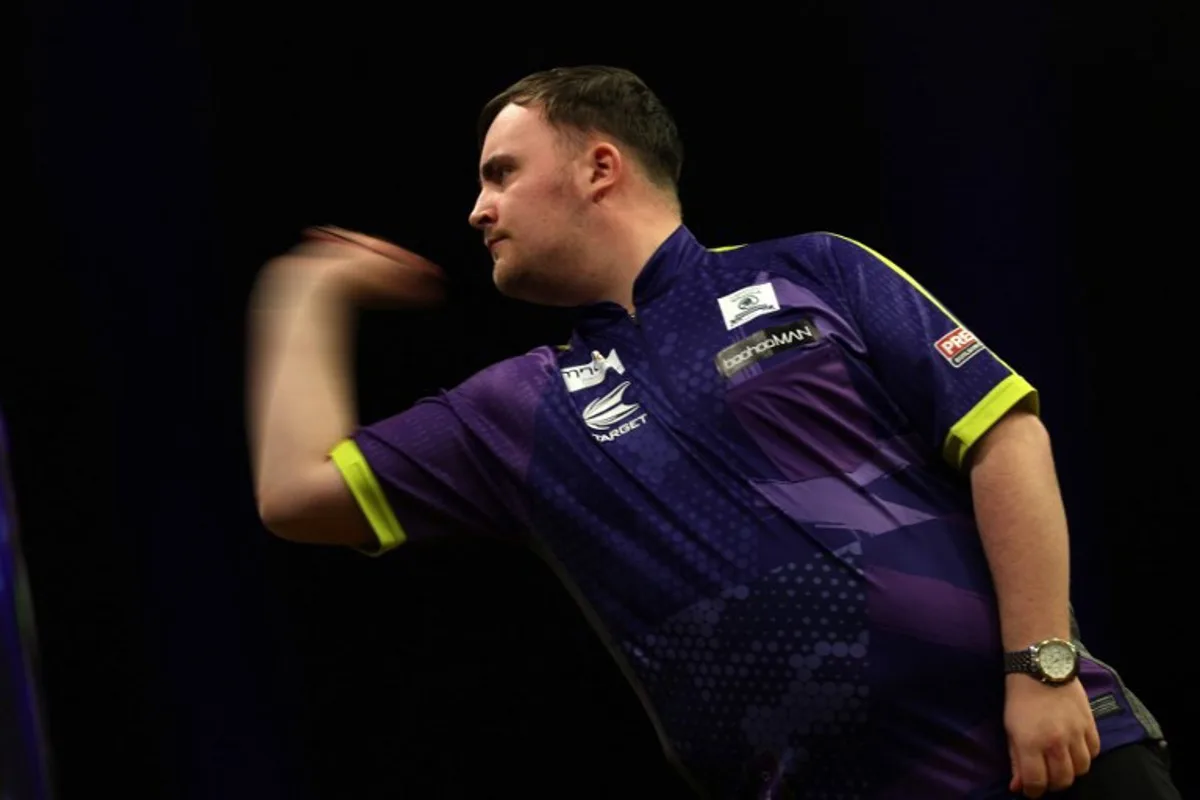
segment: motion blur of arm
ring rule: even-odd
[[[439,268],[399,247],[345,231],[317,232],[292,251],[267,263],[256,284],[249,308],[248,422],[256,500],[260,516],[271,531],[282,538],[300,542],[357,546],[371,542],[374,536],[339,471],[328,458],[330,450],[354,431],[357,421],[351,365],[355,314],[358,305],[379,303],[411,307],[434,304],[444,296]]]

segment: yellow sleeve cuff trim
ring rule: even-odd
[[[403,543],[407,538],[401,526],[395,517],[383,491],[357,444],[351,440],[344,440],[335,447],[330,454],[332,460],[339,470],[379,540],[379,549],[367,551],[374,555],[379,555]]]
[[[1040,401],[1036,389],[1019,375],[1012,374],[996,386],[949,430],[943,448],[943,457],[955,468],[961,468],[970,449],[996,422],[1017,405],[1022,404],[1034,414],[1040,414]]]

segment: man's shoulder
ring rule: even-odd
[[[484,385],[502,385],[514,379],[530,379],[540,375],[552,374],[565,345],[556,346],[548,345],[541,345],[522,353],[505,358],[480,369],[469,378],[466,382],[474,382]]]
[[[830,258],[835,248],[853,241],[844,236],[826,231],[810,231],[753,241],[748,243],[707,248],[711,256],[724,268],[736,268],[744,266],[750,268],[761,268],[770,263],[777,263],[793,265],[810,263],[814,261],[824,263]]]
[[[545,389],[549,378],[557,371],[558,348],[546,345],[534,348],[526,352],[503,359],[482,368],[467,378],[451,392],[476,404],[483,402],[496,402],[519,405],[537,400]]]
[[[812,287],[836,283],[836,274],[839,270],[838,254],[845,247],[852,244],[852,240],[835,233],[824,231],[810,231],[765,239],[727,247],[709,247],[709,266],[718,274],[760,278],[765,275]]]

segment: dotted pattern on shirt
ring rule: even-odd
[[[666,298],[660,298],[642,313],[640,325],[646,358],[656,377],[651,387],[669,406],[671,424],[687,437],[688,447],[716,448],[718,458],[742,463],[738,472],[782,479],[782,475],[759,448],[730,411],[726,397],[733,383],[720,373],[715,364],[717,354],[734,343],[743,340],[754,326],[747,325],[728,331],[715,298],[753,284],[770,280],[765,275],[748,270],[726,271],[710,268],[693,273]],[[773,324],[779,324],[788,316],[787,311],[767,315]],[[695,430],[697,436],[686,436]]]
[[[856,771],[853,756],[865,734],[869,698],[867,672],[870,643],[866,623],[866,589],[850,553],[839,559],[818,553],[806,562],[784,564],[751,583],[735,586],[676,615],[657,631],[623,643],[624,651],[660,712],[676,723],[667,734],[685,762],[693,766],[704,781],[730,791],[744,791],[768,782],[777,774],[798,788],[811,782],[822,787],[823,797],[855,797],[866,789],[863,776]]]
[[[750,579],[758,568],[758,540],[768,506],[753,490],[726,476],[716,477],[680,447],[675,434],[658,418],[656,408],[643,408],[648,417],[644,425],[613,441],[596,443],[566,392],[550,392],[539,413],[560,418],[538,421],[538,428],[562,431],[563,435],[538,440],[528,473],[534,528],[605,623],[618,636],[635,635],[655,629],[667,617],[728,586]],[[626,394],[626,401],[643,402],[636,384]],[[624,470],[612,473],[610,458],[615,456]]]

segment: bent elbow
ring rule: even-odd
[[[287,493],[276,491],[260,490],[257,495],[257,509],[259,518],[264,527],[272,534],[280,538],[291,541],[301,540],[298,530],[302,515],[294,502],[290,502]]]
[[[260,484],[257,489],[256,500],[258,515],[265,527],[275,536],[296,543],[331,545],[362,546],[371,544],[377,538],[338,471],[327,462],[315,469],[290,476],[287,481]]]

